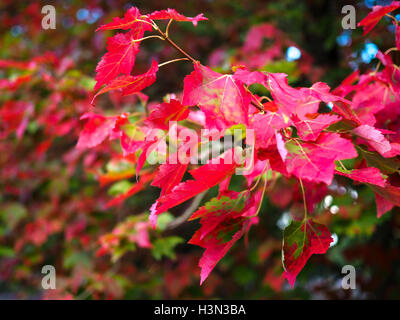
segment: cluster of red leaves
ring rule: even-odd
[[[116,227],[112,232],[113,233],[106,234],[100,238],[100,242],[101,246],[97,252],[97,256],[101,256],[107,253],[113,252],[113,248],[119,248],[121,241],[126,241],[131,244],[131,250],[132,246],[136,245],[143,248],[151,248],[152,244],[150,243],[148,231],[151,227],[149,221],[140,221],[137,216],[132,218],[132,219],[125,221]]]
[[[305,191],[306,210],[304,220],[294,220],[284,231],[283,259],[284,275],[292,286],[298,274],[312,254],[324,254],[333,240],[327,228],[307,216],[307,207],[310,212],[325,191],[320,184],[331,185],[335,174],[369,185],[376,195],[378,217],[395,206],[400,206],[400,188],[396,179],[400,164],[399,106],[400,98],[399,91],[400,71],[393,63],[389,54],[379,52],[377,56],[384,68],[364,74],[353,73],[333,92],[326,83],[318,82],[307,88],[294,88],[288,85],[286,74],[250,71],[244,65],[235,67],[232,74],[221,74],[193,59],[193,72],[184,79],[183,93],[179,99],[175,97],[153,107],[149,115],[132,122],[129,114],[109,117],[87,113],[82,118],[88,120],[78,142],[79,148],[94,147],[107,138],[120,140],[124,156],[129,156],[141,151],[137,161],[137,176],[151,152],[161,145],[171,146],[172,141],[167,141],[168,124],[171,120],[180,122],[173,128],[179,133],[188,125],[195,127],[199,142],[203,138],[201,129],[207,129],[211,134],[206,138],[218,141],[231,126],[241,125],[254,130],[255,136],[253,159],[254,171],[245,177],[246,186],[242,192],[229,191],[229,182],[238,165],[225,163],[225,157],[231,156],[232,150],[220,155],[221,164],[210,162],[187,171],[194,178],[183,181],[184,173],[193,165],[164,162],[150,179],[143,175],[140,181],[152,181],[152,185],[161,188],[161,195],[151,207],[150,221],[155,226],[157,216],[215,186],[219,186],[219,194],[193,214],[190,219],[200,218],[201,227],[188,242],[203,247],[205,251],[200,261],[202,282],[235,242],[248,232],[251,225],[256,223],[267,181],[267,172],[272,171],[288,179],[297,179],[302,187],[305,181],[307,190],[320,189],[318,196],[308,197]],[[171,9],[159,11],[143,16],[137,8],[130,8],[123,18],[115,18],[111,23],[101,26],[99,30],[124,29],[127,33],[119,33],[109,39],[106,53],[96,68],[96,95],[117,89],[124,95],[137,94],[155,82],[159,64],[154,60],[146,74],[131,75],[145,31],[157,31],[161,40],[169,40],[168,34],[161,31],[155,20],[191,21],[194,25],[205,18],[201,15],[194,18],[188,18]],[[376,7],[360,24],[368,33],[382,17],[400,6],[398,1],[387,7]],[[255,83],[269,92],[270,97],[259,97],[250,90]],[[247,38],[246,48],[259,45],[260,39],[256,36]],[[185,141],[177,140],[175,146],[177,150],[184,147]],[[155,130],[163,132],[156,139],[150,138]]]
[[[51,52],[23,61],[8,59],[0,60],[0,73],[5,77],[0,80],[1,93],[0,106],[0,184],[1,191],[0,216],[2,226],[0,231],[1,261],[0,281],[31,283],[36,288],[35,274],[39,264],[43,265],[51,255],[55,265],[60,263],[59,257],[67,250],[72,257],[75,250],[85,254],[91,251],[100,236],[110,229],[89,214],[101,210],[105,206],[100,189],[87,189],[88,180],[85,174],[75,180],[74,175],[83,167],[96,167],[96,161],[105,154],[110,154],[111,150],[106,146],[85,152],[74,147],[80,134],[79,115],[85,112],[90,104],[91,80],[76,69],[76,65],[67,52],[61,50],[56,53]],[[85,280],[93,283],[102,279],[96,269],[99,265],[99,261],[95,261],[89,266],[74,269],[70,278],[64,276],[68,273],[67,268],[58,268],[60,291],[52,297],[71,298],[70,292],[76,295]],[[105,292],[110,293],[110,297],[121,297],[121,290],[113,296],[107,286],[113,281],[112,277],[103,276],[106,289],[96,289],[99,295]],[[86,192],[82,191],[84,187],[77,192],[72,191],[74,181],[79,185],[87,187]],[[58,254],[52,251],[56,242]],[[41,10],[37,4],[36,15]]]

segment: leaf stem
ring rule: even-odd
[[[250,93],[251,96],[254,101],[252,99],[251,103],[254,106],[259,110],[262,112],[265,112],[264,108],[262,104],[254,95],[248,88],[247,86],[244,86],[245,90],[249,93]]]
[[[177,58],[179,59],[175,59],[167,61],[158,65],[158,67],[161,67],[170,63],[176,62],[179,61],[190,60],[187,58]]]
[[[394,21],[397,26],[399,22],[398,20],[397,20],[395,16],[388,14],[385,15],[390,18]]]
[[[173,21],[173,19],[170,19],[168,23],[166,29],[165,34],[168,38],[169,33],[169,29],[171,24]]]
[[[301,189],[302,193],[303,200],[304,206],[304,213],[305,211],[304,219],[306,222],[308,214],[306,200],[304,187],[302,181],[302,179],[299,179]]]
[[[344,165],[341,160],[337,160],[341,166],[342,168],[343,169],[347,171],[348,171]]]
[[[264,100],[264,99],[270,102],[272,102],[272,99],[267,96],[262,96],[261,98],[260,96],[260,101]]]
[[[149,35],[151,36],[142,37],[144,38],[136,39],[132,40],[132,42],[139,42],[147,39],[154,38],[158,38],[162,40],[163,40],[165,39],[160,36],[156,35]]]
[[[264,182],[261,198],[259,204],[259,205],[255,214],[253,215],[256,216],[259,214],[259,213],[261,209],[264,198],[265,193],[267,188],[268,177],[267,176],[267,172],[263,175],[265,180]]]
[[[396,47],[391,47],[393,48],[390,48],[383,53],[386,55],[391,52],[394,51],[398,51],[400,50]]]

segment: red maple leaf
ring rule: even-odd
[[[396,9],[400,7],[400,1],[393,1],[390,5],[386,6],[374,6],[372,12],[371,12],[362,20],[358,23],[358,26],[362,26],[364,29],[364,35],[365,35],[370,32],[381,19],[382,17]]]
[[[140,91],[154,83],[156,79],[156,74],[158,70],[158,64],[154,59],[150,68],[146,73],[139,75],[134,76],[128,75],[124,75],[114,79],[105,87],[96,93],[92,100],[92,103],[97,96],[112,90],[121,90],[123,96],[139,93]]]
[[[395,205],[400,207],[400,187],[393,186],[387,183],[384,188],[374,185],[370,185],[375,194],[376,199],[377,211],[377,216],[380,217],[385,213],[392,209]]]
[[[375,128],[368,125],[362,125],[352,130],[353,133],[367,141],[368,144],[381,154],[383,155],[391,150],[391,146],[390,143],[379,130]]]
[[[83,129],[80,134],[78,142],[76,148],[91,148],[96,146],[102,142],[111,134],[115,127],[117,121],[117,117],[106,117],[98,114],[90,113],[86,113],[79,119],[88,119]]]
[[[177,21],[188,21],[192,22],[194,26],[198,26],[197,25],[198,22],[204,20],[208,20],[207,18],[202,15],[204,14],[200,14],[194,17],[187,17],[179,13],[174,9],[169,8],[165,10],[155,11],[147,16],[149,17],[147,18],[154,20],[167,20],[171,19]]]
[[[161,188],[161,196],[170,193],[174,187],[180,183],[187,168],[189,164],[173,164],[166,162],[161,165],[158,169],[157,173],[151,185]]]
[[[233,75],[226,74],[222,74],[215,72],[208,67],[195,63],[194,68],[195,70],[184,79],[183,105],[191,106],[198,105],[205,115],[206,119],[206,124],[208,128],[216,128],[221,130],[239,123],[244,124],[248,124],[248,110],[251,99],[250,95],[245,89],[242,82],[235,79]]]
[[[114,36],[108,39],[107,44],[107,52],[101,59],[96,68],[96,84],[94,89],[98,90],[102,85],[110,83],[115,77],[121,74],[128,75],[130,74],[135,63],[136,54],[139,53],[140,41],[136,41],[142,38],[145,31],[148,30],[152,30],[150,25],[142,23],[131,30],[126,34],[118,33]]]
[[[199,262],[201,270],[201,277],[200,284],[202,284],[216,265],[233,245],[237,241],[239,240],[252,224],[257,222],[257,217],[250,218],[258,204],[252,196],[248,201],[238,198],[238,193],[234,196],[224,196],[212,199],[192,215],[191,220],[200,218],[201,227],[193,236],[188,243],[200,246],[206,249]],[[251,214],[247,213],[251,210]]]
[[[301,139],[307,141],[311,140],[314,141],[318,138],[323,129],[327,128],[330,125],[339,121],[341,117],[335,115],[327,114],[320,114],[317,113],[313,114],[308,114],[300,118],[296,115],[292,116],[292,118],[294,125],[297,129],[298,134]]]
[[[141,24],[145,24],[149,25],[150,28],[147,30],[151,30],[151,26],[150,23],[151,23],[147,17],[140,14],[139,9],[135,7],[131,7],[125,14],[123,18],[115,17],[110,23],[103,25],[96,29],[96,31],[100,30],[104,30],[123,29],[123,30],[132,29],[138,27],[142,27]],[[137,21],[140,20],[142,21]],[[147,22],[142,22],[145,21]]]
[[[256,114],[250,118],[250,128],[254,129],[255,135],[255,148],[267,148],[274,140],[275,136],[275,132],[283,128],[287,127],[292,123],[289,119],[284,117],[279,111],[275,112],[266,111],[265,114]]]
[[[283,236],[284,240],[283,251],[283,258],[284,276],[288,281],[292,288],[293,288],[296,278],[300,271],[301,271],[312,254],[325,254],[333,240],[327,227],[321,224],[316,223],[310,219],[301,221],[292,221],[290,225],[284,230]]]
[[[180,121],[186,119],[189,114],[188,107],[183,106],[178,100],[173,99],[169,102],[165,102],[154,107],[149,116],[147,120],[161,129],[168,129],[169,121]]]
[[[188,180],[177,185],[168,193],[159,198],[152,207],[152,216],[154,217],[181,203],[186,201],[200,193],[209,189],[222,182],[233,174],[237,166],[232,160],[224,164],[224,159],[228,159],[232,156],[233,152],[227,152],[221,160],[221,164],[214,164],[212,161],[196,169],[189,171],[189,173],[193,176],[194,180]]]
[[[336,168],[335,173],[340,175],[345,176],[356,181],[372,184],[382,187],[385,187],[386,181],[385,183],[385,179],[383,179],[382,174],[379,169],[373,167],[369,167],[367,168],[355,169],[351,170],[347,170],[340,168]]]
[[[353,145],[349,140],[342,138],[337,133],[322,133],[315,142],[303,142],[296,140],[289,140],[285,143],[285,147],[288,151],[285,163],[288,173],[290,173],[301,179],[317,182],[323,182],[328,185],[331,184],[333,178],[335,166],[334,161],[353,158],[358,155]]]

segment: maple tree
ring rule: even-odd
[[[399,189],[399,67],[393,62],[400,47],[400,25],[394,13],[400,3],[394,0],[389,6],[376,6],[359,24],[371,38],[383,19],[393,21],[395,47],[376,54],[378,64],[372,68],[356,70],[332,90],[321,78],[323,71],[305,49],[299,49],[303,58],[294,64],[280,60],[286,47],[299,46],[273,23],[255,23],[245,35],[243,45],[235,49],[222,42],[206,60],[193,42],[192,33],[208,23],[204,14],[185,16],[183,10],[168,9],[142,14],[136,6],[126,10],[122,17],[117,17],[114,10],[89,32],[82,32],[70,48],[33,56],[28,60],[0,59],[0,88],[5,94],[0,99],[0,145],[1,185],[4,189],[0,211],[0,221],[8,222],[0,230],[0,256],[6,256],[0,279],[18,279],[35,287],[37,279],[28,272],[54,257],[56,266],[62,275],[61,288],[56,292],[46,292],[43,298],[119,298],[127,292],[135,297],[194,297],[184,290],[190,286],[211,297],[229,268],[241,287],[252,275],[232,267],[231,257],[241,267],[247,262],[255,264],[263,277],[260,282],[280,294],[284,286],[295,288],[296,278],[307,279],[310,266],[324,260],[335,244],[335,234],[370,234],[378,224],[391,216],[390,210],[400,206]],[[75,62],[70,52],[84,52],[88,39],[93,39],[91,62],[98,66]],[[222,145],[228,136],[234,139],[228,149],[208,150],[204,162],[203,146],[210,144]],[[252,168],[246,175],[238,175],[247,163],[231,161],[237,154],[249,158]],[[190,41],[174,41],[180,34],[171,32],[179,22],[191,28],[181,30]],[[384,252],[389,262],[398,252],[366,245],[365,251]],[[38,4],[31,4],[26,11],[40,22]],[[301,87],[293,87],[292,76],[310,79]],[[189,246],[178,236],[182,226],[189,226],[185,233]],[[353,256],[371,257],[360,248]],[[269,219],[281,214],[279,227]],[[165,83],[170,77],[176,82],[171,90]],[[257,256],[258,262],[252,261],[244,252]],[[176,70],[181,67],[187,73],[182,78]],[[31,36],[39,38],[40,31],[34,30]],[[138,283],[132,294],[130,282]],[[95,72],[94,79],[84,74]],[[6,18],[3,23],[16,23]],[[241,238],[247,246],[242,250]],[[336,204],[341,204],[337,215]]]
[[[371,157],[377,162],[385,162],[399,155],[400,151],[395,129],[398,121],[398,113],[394,111],[399,98],[398,83],[400,72],[392,62],[388,52],[378,54],[384,69],[353,77],[331,92],[327,84],[318,82],[307,88],[294,88],[288,85],[287,74],[251,71],[242,65],[234,66],[231,74],[218,73],[197,61],[170,39],[169,28],[173,21],[190,21],[195,25],[206,18],[201,14],[194,18],[186,17],[172,9],[162,10],[143,16],[136,7],[127,10],[124,18],[116,18],[110,23],[101,26],[98,30],[122,29],[129,31],[124,34],[118,33],[109,39],[106,53],[96,67],[96,96],[111,90],[120,90],[122,95],[137,94],[156,81],[156,75],[160,68],[168,63],[187,60],[193,64],[194,71],[184,78],[182,101],[172,99],[157,106],[134,128],[147,133],[155,129],[166,130],[166,123],[173,119],[179,122],[179,127],[184,127],[193,114],[201,112],[205,120],[197,123],[197,134],[201,135],[199,129],[207,129],[215,132],[211,139],[218,139],[232,126],[241,125],[254,129],[256,138],[253,158],[256,168],[261,162],[264,168],[256,173],[257,181],[247,178],[247,187],[239,193],[229,190],[229,181],[234,173],[235,164],[205,164],[189,171],[194,180],[181,181],[188,164],[162,164],[154,179],[153,185],[161,188],[161,195],[151,208],[150,220],[155,227],[157,216],[215,186],[219,186],[219,195],[193,214],[192,219],[201,217],[201,228],[188,242],[206,248],[200,263],[202,282],[234,243],[248,231],[258,213],[268,179],[266,174],[270,171],[277,172],[272,181],[280,176],[298,179],[304,196],[305,212],[303,220],[294,220],[283,232],[283,259],[284,275],[292,286],[298,274],[312,254],[324,254],[333,240],[327,228],[308,217],[307,201],[302,181],[308,181],[307,188],[316,188],[318,183],[331,184],[335,174],[343,175],[355,181],[370,184],[375,192],[379,217],[398,203],[396,186],[392,185],[390,174],[371,164]],[[185,57],[159,64],[154,60],[146,73],[133,77],[131,73],[141,42],[150,38],[158,38],[168,43]],[[102,118],[96,126],[93,119],[87,122],[77,146],[94,146],[104,140],[104,135],[125,135],[126,131],[115,125],[117,118]],[[155,142],[130,136],[130,144],[134,143],[136,147],[127,149],[125,143],[120,142],[126,156],[139,150],[138,173],[150,148],[154,151]],[[382,17],[400,6],[397,1],[387,7],[376,7],[360,24],[368,33]],[[271,94],[262,98],[251,91],[250,85],[261,85]],[[320,112],[320,103],[332,104],[332,112]],[[166,30],[162,31],[156,20],[169,20]],[[359,106],[365,103],[371,104],[368,114],[362,114],[365,110]],[[350,167],[341,160],[355,159]],[[152,35],[144,36],[144,31],[155,31]],[[392,117],[380,116],[391,111]],[[185,141],[177,141],[177,149]],[[370,98],[371,87],[375,95]],[[358,94],[351,95],[356,89]]]

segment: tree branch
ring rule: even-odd
[[[198,207],[201,201],[204,197],[207,192],[208,191],[204,191],[193,198],[193,200],[189,207],[183,212],[184,213],[172,221],[167,225],[166,230],[170,230],[174,229],[178,227],[186,221],[193,213]]]
[[[187,58],[193,63],[197,63],[198,61],[191,56],[181,48],[172,40],[171,40],[167,34],[163,32],[160,28],[157,27],[156,29],[162,37],[165,40],[173,47]]]

